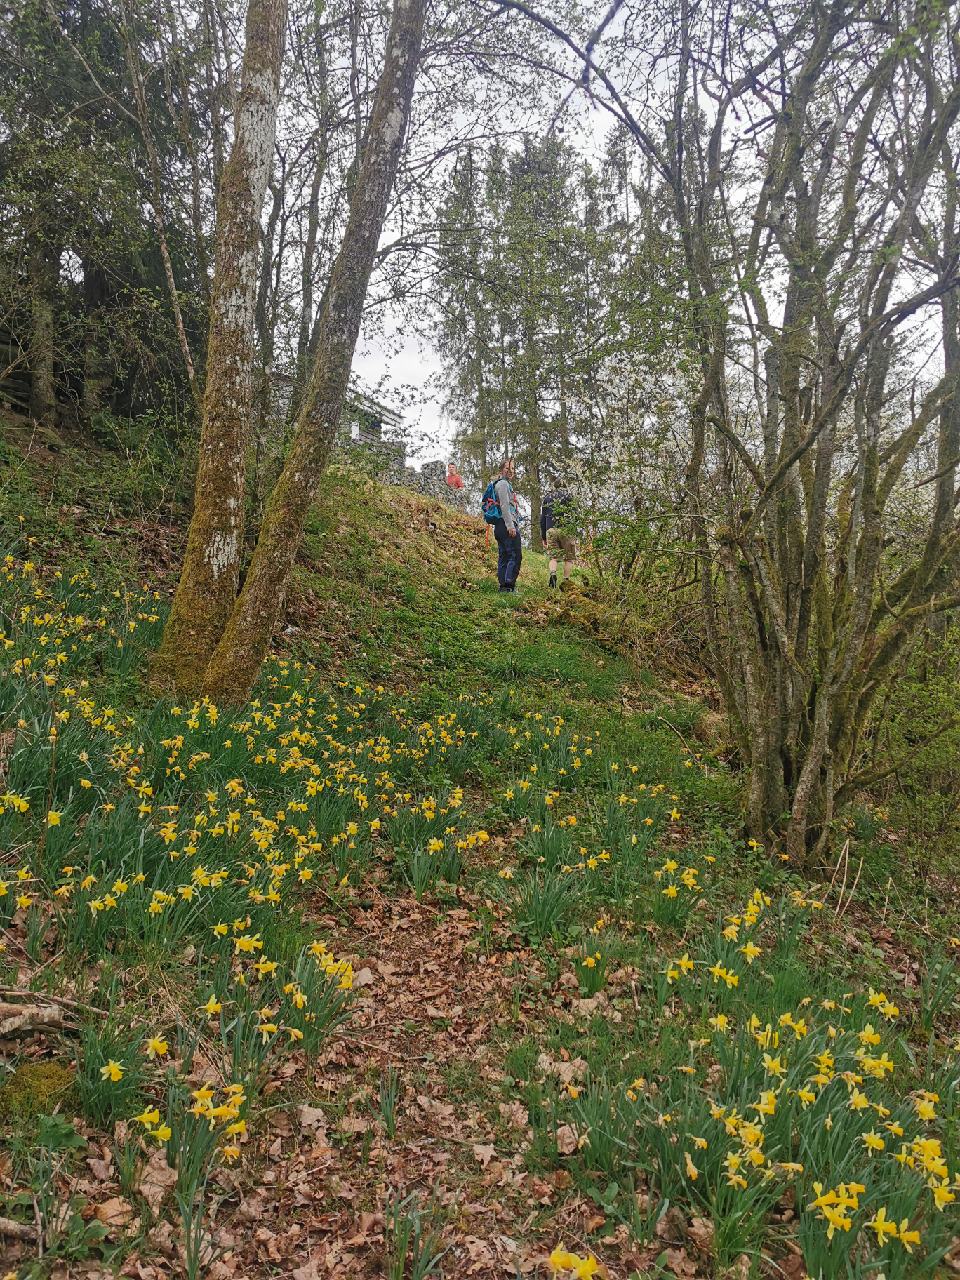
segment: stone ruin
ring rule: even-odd
[[[404,443],[400,441],[386,439],[383,434],[384,426],[399,427],[402,417],[364,395],[353,393],[348,403],[348,410],[341,433],[340,444],[343,451],[352,456],[361,468],[375,475],[381,482],[398,485],[442,502],[463,512],[476,514],[479,508],[479,496],[468,483],[462,490],[451,489],[446,483],[446,463],[439,460],[425,463],[419,471],[407,463]]]

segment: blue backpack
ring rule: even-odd
[[[481,515],[487,524],[495,524],[497,520],[501,518],[502,514],[496,495],[496,481],[491,481],[483,493],[481,501]]]

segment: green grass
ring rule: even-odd
[[[158,1142],[180,1163],[181,1228],[196,1242],[203,1232],[189,1188],[217,1179],[221,1160],[257,1167],[245,1151],[233,1156],[227,1124],[243,1122],[254,1143],[268,1143],[269,1075],[317,1061],[346,1005],[345,970],[325,949],[339,932],[362,952],[357,911],[399,900],[429,914],[466,910],[477,927],[463,953],[467,964],[506,957],[507,990],[489,1033],[495,1077],[465,1052],[422,1071],[409,1088],[442,1087],[538,1176],[567,1174],[573,1189],[641,1243],[668,1204],[715,1223],[709,1270],[719,1278],[745,1252],[777,1257],[784,1228],[769,1217],[782,1196],[798,1208],[795,1230],[812,1275],[928,1275],[956,1220],[952,1201],[936,1211],[929,1182],[895,1160],[892,1130],[879,1159],[863,1144],[869,1126],[900,1125],[906,1143],[936,1134],[954,1177],[960,1101],[952,1053],[956,978],[944,919],[941,950],[928,946],[920,988],[905,988],[869,930],[897,864],[868,814],[854,834],[872,861],[849,920],[781,861],[737,836],[737,779],[695,742],[699,703],[661,689],[587,626],[595,599],[547,592],[544,560],[529,557],[516,600],[497,595],[492,552],[476,524],[411,496],[331,471],[299,561],[282,651],[267,663],[250,705],[230,714],[152,699],[141,676],[162,626],[169,579],[140,583],[133,544],[118,559],[107,540],[81,541],[79,578],[52,515],[68,481],[80,507],[104,515],[118,508],[109,494],[94,498],[95,470],[72,455],[39,499],[28,495],[29,464],[16,460],[0,523],[12,559],[0,576],[5,774],[0,791],[0,921],[8,926],[17,964],[38,993],[69,986],[83,1008],[72,1047],[78,1070],[69,1103],[108,1143],[117,1120],[133,1128],[121,1157],[127,1186]],[[39,1180],[67,1189],[77,1160],[66,1131],[57,1171],[20,1136],[24,1185],[0,1199],[0,1214],[23,1218]],[[812,1181],[867,1187],[849,1212],[856,1229],[828,1239]],[[415,1120],[369,1068],[355,1088],[401,1141]],[[875,1250],[867,1223],[881,1204],[923,1233],[914,1255],[893,1240]],[[108,1245],[86,1232],[83,1204],[48,1265],[86,1254],[107,1261]],[[223,1120],[192,1116],[189,1089],[209,1073]],[[419,1211],[394,1196],[394,1244],[409,1249]],[[521,1103],[531,1132],[522,1147],[497,1103]],[[762,1115],[762,1163],[749,1164],[754,1122]],[[939,1094],[933,1119],[923,1120],[921,1088]],[[373,1138],[342,1144],[370,1164]],[[863,1066],[876,1042],[894,1069]],[[902,920],[923,907],[903,884]],[[850,1106],[857,1074],[870,1112]],[[160,1036],[172,1051],[149,1058],[145,1046]],[[817,1054],[836,1058],[816,1086]],[[346,1115],[350,1093],[330,1102],[331,1115]],[[365,1202],[380,1203],[383,1188],[364,1187]],[[397,1030],[425,1035],[412,1018]],[[869,1005],[869,983],[885,996]]]

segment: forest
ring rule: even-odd
[[[577,6],[558,0],[12,0],[0,10],[0,1169],[0,1276],[421,1279],[433,1276],[726,1280],[911,1280],[960,1272],[960,10],[948,0],[609,0]],[[403,467],[406,451],[449,461],[447,483]]]

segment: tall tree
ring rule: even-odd
[[[159,678],[172,677],[179,690],[196,692],[236,600],[243,548],[246,461],[255,355],[255,311],[260,274],[261,213],[273,158],[287,11],[286,0],[250,0],[246,17],[245,42],[232,148],[221,179],[217,211],[217,246],[211,302],[202,424],[193,511],[184,560],[173,603],[156,661]]]
[[[584,67],[581,83],[629,130],[653,178],[670,196],[670,223],[681,253],[695,383],[686,414],[687,456],[682,479],[686,525],[698,558],[702,616],[715,671],[747,771],[746,821],[756,837],[781,843],[798,863],[816,857],[829,839],[835,806],[864,781],[863,750],[879,692],[895,675],[909,642],[932,614],[956,608],[960,549],[955,431],[958,390],[950,338],[933,343],[934,326],[918,321],[960,289],[960,264],[952,253],[914,258],[909,249],[923,227],[933,245],[950,243],[951,182],[939,175],[957,153],[960,106],[960,19],[955,6],[893,0],[827,0],[811,6],[689,3],[661,12],[639,43],[627,32],[607,64],[599,56],[600,27],[581,36],[523,0],[497,0],[551,33]],[[916,513],[912,540],[894,537],[896,499],[927,452],[938,458],[934,496]],[[929,356],[945,365],[944,376],[931,378],[921,371]]]
[[[340,422],[366,295],[407,128],[422,45],[425,0],[396,0],[382,68],[363,144],[345,232],[331,273],[320,318],[315,362],[285,467],[269,499],[257,544],[235,607],[205,674],[204,689],[214,698],[236,703],[247,695],[270,644],[302,535],[307,512],[312,504]]]

